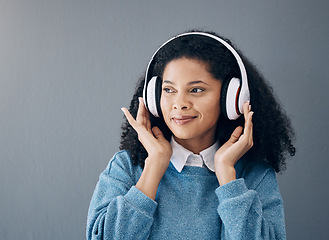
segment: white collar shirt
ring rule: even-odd
[[[171,162],[178,172],[181,172],[185,165],[186,166],[190,166],[205,167],[212,171],[213,172],[215,172],[214,159],[215,154],[219,147],[219,145],[218,141],[214,144],[208,148],[200,152],[200,154],[195,154],[192,152],[188,150],[176,142],[172,136],[170,143],[173,151],[173,153],[170,160]]]

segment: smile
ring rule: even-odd
[[[176,116],[178,117],[174,117],[173,116],[172,121],[178,125],[183,125],[188,123],[192,121],[198,117],[195,116]]]

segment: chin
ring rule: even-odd
[[[193,134],[184,132],[183,133],[181,132],[176,132],[178,131],[174,132],[174,131],[172,132],[175,137],[179,139],[185,140],[193,138]]]

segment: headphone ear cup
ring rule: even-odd
[[[146,103],[146,107],[151,114],[155,117],[160,117],[161,112],[160,103],[161,93],[162,81],[160,77],[155,76],[151,78],[151,79],[148,83],[146,89],[146,97],[145,101]]]
[[[227,92],[228,86],[230,81],[225,81],[222,83],[221,90],[220,101],[221,113],[225,116],[223,117],[228,118],[226,107],[226,102]]]
[[[162,112],[160,103],[161,99],[162,89],[162,81],[161,77],[157,77],[155,87],[155,102],[158,115],[158,117],[162,117]]]
[[[236,120],[240,115],[240,113],[238,109],[238,103],[240,91],[240,83],[241,83],[240,79],[236,78],[232,78],[231,80],[227,81],[222,84],[221,93],[221,110],[225,117],[226,117],[231,120]]]

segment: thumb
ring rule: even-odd
[[[159,128],[157,127],[153,127],[152,130],[153,134],[156,139],[165,139],[163,134]]]
[[[242,133],[243,129],[240,125],[239,127],[236,128],[233,132],[229,140],[229,142],[234,143],[238,141]]]

